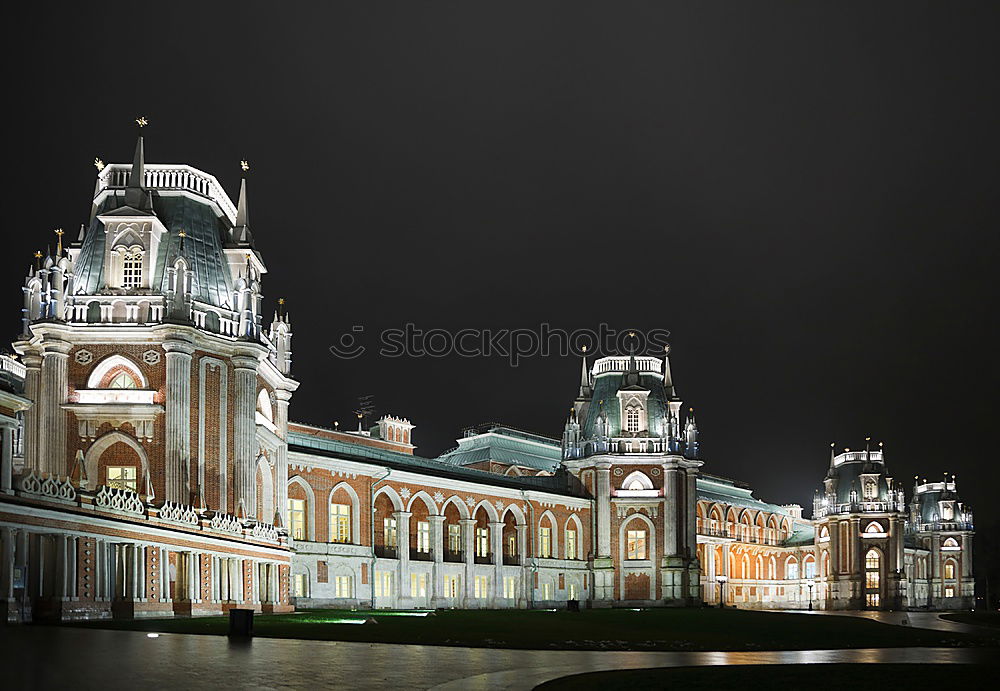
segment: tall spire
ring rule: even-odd
[[[249,227],[246,182],[245,175],[241,180],[241,185],[237,208],[237,214],[235,224],[232,233],[232,240],[234,244],[242,246],[253,246],[253,237]],[[249,168],[247,161],[243,160],[240,163],[244,175]]]
[[[579,399],[588,399],[592,394],[589,371],[586,354],[587,350],[587,346],[585,344],[582,348],[581,377],[580,382]]]
[[[151,210],[149,196],[144,186],[144,173],[145,167],[143,138],[140,134],[137,140],[132,166],[129,176],[125,193],[125,205],[140,210]],[[143,118],[139,119],[144,122]]]
[[[676,391],[672,381],[672,376],[669,359],[670,350],[670,345],[666,344],[664,347],[663,372],[663,385],[666,392],[671,399],[677,398]]]

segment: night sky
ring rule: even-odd
[[[698,411],[707,471],[748,481],[762,499],[808,505],[828,466],[829,443],[858,448],[867,434],[886,443],[889,468],[899,478],[957,473],[961,495],[975,507],[980,534],[1000,531],[993,499],[1000,478],[996,460],[998,300],[998,5],[994,2],[616,2],[235,3],[77,3],[53,12],[42,3],[21,3],[8,46],[8,216],[2,260],[7,332],[17,335],[23,273],[59,225],[73,234],[89,214],[95,159],[128,162],[134,145],[136,116],[145,115],[147,161],[189,164],[215,174],[235,197],[241,158],[249,159],[250,223],[269,271],[264,283],[268,316],[279,296],[286,297],[294,326],[295,420],[351,426],[358,395],[373,394],[378,411],[411,418],[419,453],[432,456],[452,446],[462,427],[491,420],[557,437],[577,385],[579,361],[573,356],[529,358],[513,369],[504,358],[335,359],[326,349],[344,333],[362,324],[371,347],[384,328],[536,328],[544,321],[563,328],[669,329],[678,393]]]

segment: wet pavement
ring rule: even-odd
[[[980,634],[989,632],[996,633],[996,629],[950,621],[940,618],[940,613],[932,612],[919,612],[855,611],[791,610],[776,610],[775,613],[787,613],[834,616],[847,616],[870,619],[888,624],[901,625],[947,632]]]
[[[734,652],[652,652],[540,651],[295,640],[257,638],[247,643],[232,643],[224,637],[183,634],[161,634],[153,639],[145,632],[25,626],[0,630],[0,654],[4,659],[4,689],[68,688],[74,691],[135,687],[201,689],[384,688],[407,689],[530,689],[544,681],[582,672],[650,667],[739,664],[808,664],[841,662],[890,663],[997,663],[996,648],[898,648],[841,650]]]

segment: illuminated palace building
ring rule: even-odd
[[[833,455],[808,519],[797,504],[766,504],[741,483],[711,475],[700,453],[694,412],[682,408],[667,358],[624,354],[583,362],[578,391],[560,441],[494,424],[465,431],[455,448],[434,459],[415,456],[411,422],[390,415],[354,432],[289,422],[288,407],[299,382],[292,378],[291,321],[281,308],[267,321],[261,311],[264,264],[249,227],[245,181],[235,205],[213,176],[186,165],[146,165],[140,137],[132,164],[99,165],[90,219],[73,238],[53,237],[54,251],[36,255],[23,283],[23,321],[11,355],[0,356],[0,550],[0,591],[8,621],[206,614],[244,607],[271,613],[303,606],[514,608],[566,606],[572,600],[591,607],[723,604],[751,608],[958,608],[972,605],[972,512],[960,502],[953,478],[907,486],[890,476],[880,447]]]

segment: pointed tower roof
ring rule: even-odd
[[[678,398],[675,387],[673,384],[669,358],[670,348],[669,344],[664,346],[663,375],[663,384],[665,391],[671,400],[675,400]]]
[[[235,223],[231,233],[231,242],[234,246],[247,247],[253,247],[253,235],[249,228],[246,177],[241,179],[241,185],[237,208],[237,214]]]
[[[592,389],[590,379],[590,375],[586,355],[587,347],[583,345],[582,349],[583,353],[581,361],[581,374],[579,394],[579,399],[589,399],[592,393]]]
[[[134,209],[145,211],[152,211],[150,196],[144,186],[144,173],[145,169],[143,137],[140,135],[137,140],[132,166],[129,176],[125,193],[125,205]]]

